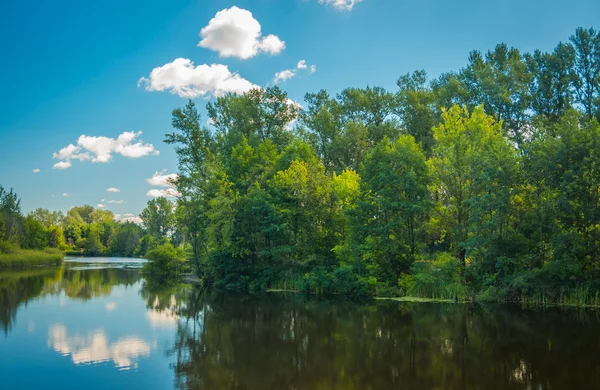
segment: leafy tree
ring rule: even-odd
[[[460,72],[460,77],[470,95],[472,105],[478,105],[482,104],[487,114],[493,116],[497,121],[501,121],[507,134],[519,144],[523,143],[525,135],[523,127],[527,119],[527,110],[530,101],[529,88],[532,77],[520,52],[514,48],[510,48],[505,44],[500,44],[492,51],[488,51],[484,56],[478,51],[471,52],[468,66]]]
[[[367,261],[377,266],[379,275],[383,280],[396,282],[401,273],[408,272],[418,253],[419,242],[418,233],[426,215],[429,203],[428,194],[429,172],[424,154],[411,135],[400,136],[394,143],[385,139],[373,149],[366,159],[363,170],[361,186],[361,198],[357,208],[357,224],[354,228],[361,237],[363,256]]]
[[[576,75],[574,71],[575,51],[571,45],[561,43],[556,47],[552,53],[547,53],[537,50],[532,54],[526,54],[525,57],[529,71],[533,76],[530,86],[531,102],[531,107],[536,114],[555,120],[565,114],[568,109],[572,107],[573,101],[573,84],[576,80]]]
[[[174,204],[164,197],[158,197],[147,202],[147,205],[140,215],[144,226],[148,233],[159,240],[170,236],[173,230],[174,218]]]
[[[142,232],[139,226],[131,222],[127,222],[122,224],[118,227],[118,231],[114,239],[111,244],[110,249],[111,254],[126,257],[133,257],[137,248],[140,243]]]
[[[501,126],[494,118],[487,116],[481,106],[476,108],[471,115],[465,108],[454,106],[444,113],[442,123],[433,130],[437,143],[431,163],[431,169],[434,179],[434,197],[437,201],[436,217],[442,221],[441,226],[448,241],[464,267],[466,263],[467,252],[478,250],[487,243],[481,240],[501,232],[504,225],[507,206],[510,201],[512,182],[516,166],[515,151],[502,135]]]
[[[416,71],[411,74],[406,74],[400,77],[397,82],[399,89],[396,98],[398,102],[397,108],[397,112],[406,132],[414,137],[416,141],[420,144],[426,153],[430,153],[435,141],[434,141],[432,129],[437,122],[434,107],[434,103],[436,99],[435,92],[427,86],[426,73],[422,70]]]
[[[22,244],[23,248],[36,249],[42,249],[48,246],[47,235],[47,230],[44,225],[29,215],[24,220],[25,233]]]
[[[577,95],[577,101],[582,107],[584,112],[588,118],[592,118],[595,114],[600,120],[600,33],[593,28],[585,29],[580,27],[570,39],[575,49],[575,68],[576,78],[574,84]]]

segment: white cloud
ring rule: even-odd
[[[42,170],[36,168],[36,169],[31,170],[34,172],[32,173],[38,173]]]
[[[302,71],[307,69],[310,74],[314,73],[316,70],[316,66],[307,64],[306,60],[300,60],[297,64],[295,69],[287,69],[276,73],[273,80],[274,84],[278,84],[280,82],[288,80],[297,75],[298,71]]]
[[[105,208],[105,205],[100,203],[101,204],[97,204],[97,208]]]
[[[151,185],[155,186],[168,187],[174,187],[174,181],[178,179],[178,175],[174,173],[172,174],[164,174],[165,170],[161,172],[156,171],[151,178],[147,179],[147,182]]]
[[[146,195],[150,197],[158,198],[159,197],[177,197],[181,196],[181,193],[180,193],[174,189],[170,188],[166,188],[168,189],[152,189],[148,191]]]
[[[66,169],[72,166],[72,165],[70,161],[61,161],[53,165],[53,169]]]
[[[319,3],[333,6],[336,9],[340,11],[351,11],[355,5],[363,1],[364,0],[319,0]]]
[[[276,73],[273,82],[276,84],[282,81],[285,81],[290,79],[296,75],[296,71],[295,70],[287,69],[289,70],[285,70]]]
[[[63,193],[63,197],[67,197],[70,195],[67,193]]]
[[[120,192],[120,189],[112,187],[110,188],[109,188],[105,191],[110,192],[116,193]]]
[[[109,302],[105,304],[105,309],[110,312],[115,310],[117,306],[117,303],[115,302]]]
[[[128,222],[137,224],[141,224],[143,222],[141,218],[139,217],[127,217],[120,220],[123,222]]]
[[[127,213],[123,214],[115,214],[113,218],[117,221],[123,222],[124,223],[129,222],[137,224],[141,224],[143,222],[141,218],[131,213]]]
[[[110,200],[106,203],[113,204],[122,204],[126,202],[123,200]]]
[[[143,77],[139,80],[138,86],[145,85],[146,91],[168,91],[181,97],[193,98],[210,94],[219,97],[229,93],[233,93],[242,94],[252,89],[260,87],[241,77],[239,74],[230,72],[226,65],[216,64],[195,66],[191,60],[183,58],[177,58],[172,62],[153,69],[147,79]]]
[[[94,163],[99,162],[104,163],[109,162],[112,158],[112,154],[116,153],[126,157],[137,158],[149,155],[158,155],[160,152],[156,150],[152,144],[144,144],[141,142],[131,143],[143,133],[141,131],[135,132],[123,132],[117,139],[101,136],[93,136],[81,135],[77,141],[77,145],[70,144],[63,148],[58,152],[53,154],[54,159],[63,160],[53,166],[57,169],[65,169],[71,167],[71,160],[76,159],[82,161],[89,160]]]
[[[285,42],[280,39],[276,36],[271,34],[262,38],[261,25],[249,11],[233,6],[232,8],[220,10],[200,32],[201,39],[198,46],[210,49],[219,53],[221,57],[236,57],[242,59],[248,59],[254,57],[260,52],[276,55],[285,49]]]

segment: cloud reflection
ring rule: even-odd
[[[172,294],[167,304],[162,306],[158,297],[155,298],[153,305],[153,309],[148,310],[146,313],[146,317],[153,328],[175,328],[180,318],[176,312],[177,302],[174,296]]]
[[[48,346],[64,356],[70,355],[75,364],[96,364],[112,360],[117,367],[121,369],[138,368],[137,358],[149,356],[152,346],[145,341],[137,337],[127,337],[110,344],[103,330],[99,329],[85,336],[77,334],[69,336],[66,327],[61,324],[54,324],[49,329],[49,333]]]

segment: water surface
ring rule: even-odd
[[[90,264],[89,260],[68,262],[63,268],[45,268],[0,273],[0,389],[144,389],[281,390],[304,389],[600,389],[600,325],[596,311],[550,309],[545,311],[525,310],[517,307],[385,302],[356,302],[281,295],[254,297],[207,293],[188,287],[157,288],[156,283],[145,281],[129,262]]]

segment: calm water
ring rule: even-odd
[[[77,260],[60,269],[52,268],[0,273],[0,389],[203,389],[210,390],[441,389],[600,389],[600,325],[596,311],[562,310],[532,311],[504,306],[485,306],[380,302],[361,303],[277,295],[259,298],[202,293],[189,287],[160,289],[143,280],[135,268],[139,264],[121,261],[117,264],[84,264]]]

